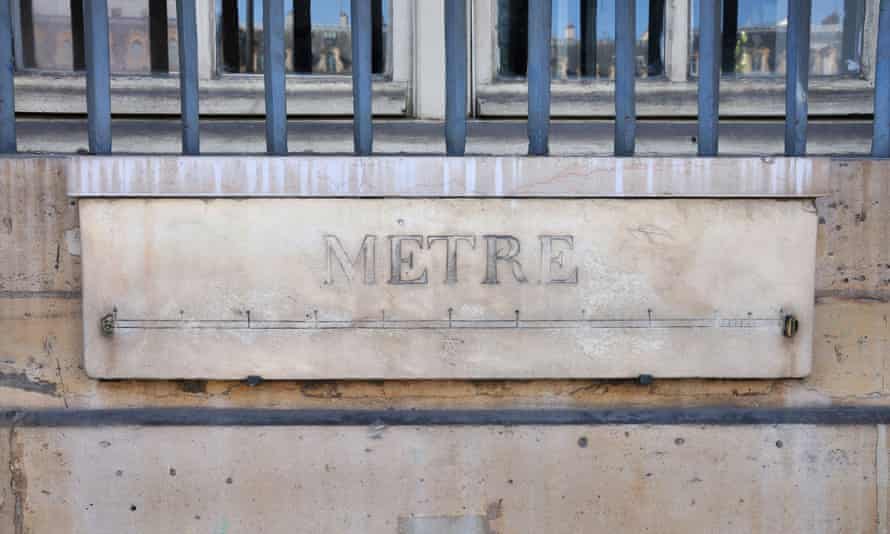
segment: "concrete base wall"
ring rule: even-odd
[[[618,531],[823,532],[887,532],[887,434],[882,426],[785,426],[745,427],[432,427],[142,428],[35,428],[16,426],[0,429],[0,532],[410,532],[614,532]],[[890,304],[890,161],[833,160],[830,196],[817,201],[819,224],[813,373],[804,380],[659,380],[644,386],[629,380],[267,382],[254,387],[236,381],[95,381],[83,373],[80,304],[80,245],[76,203],[66,198],[62,159],[20,159],[0,160],[0,406],[6,409],[80,409],[164,406],[282,408],[545,408],[703,406],[791,407],[795,406],[890,405],[887,371]]]
[[[833,428],[805,426],[709,428],[664,426],[556,427],[374,427],[139,428],[15,429],[11,438],[13,475],[19,504],[13,518],[31,533],[197,532],[475,534],[534,532],[562,533],[593,532],[737,532],[878,533],[878,516],[886,517],[886,431],[872,427]]]

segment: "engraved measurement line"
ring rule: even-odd
[[[187,320],[165,319],[114,319],[114,329],[170,330],[314,330],[338,330],[353,329],[376,330],[436,330],[459,329],[491,329],[495,330],[524,329],[642,329],[709,328],[782,328],[782,319],[747,318],[643,319],[520,319],[518,313],[514,319],[477,319],[471,320],[450,318],[442,320],[408,319],[330,320],[318,319],[314,313],[312,320],[257,320],[252,318],[243,320]]]

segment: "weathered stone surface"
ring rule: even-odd
[[[0,531],[16,534],[22,533],[22,502],[25,489],[22,485],[20,455],[21,449],[12,450],[19,444],[11,438],[14,431],[8,428],[0,428]]]
[[[412,407],[437,408],[592,407],[616,405],[660,406],[665,405],[723,405],[762,406],[890,403],[890,386],[884,378],[888,350],[887,318],[890,314],[890,303],[823,298],[815,308],[813,372],[804,380],[706,380],[684,379],[656,380],[646,387],[634,381],[596,380],[473,381],[269,381],[256,386],[234,381],[93,380],[85,374],[82,359],[82,330],[79,300],[39,299],[8,299],[0,302],[0,352],[5,379],[0,385],[0,398],[4,407],[89,407],[200,406],[310,408],[369,408]]]
[[[831,166],[830,194],[816,201],[820,225],[819,233],[816,289],[819,296],[841,296],[887,300],[890,296],[890,200],[890,161],[882,160],[867,161],[835,160]]]
[[[49,292],[55,294],[78,291],[80,287],[80,259],[78,221],[76,202],[66,196],[65,173],[68,163],[67,158],[27,157],[0,158],[0,295],[25,292]]]
[[[832,428],[803,426],[706,428],[691,427],[570,427],[137,428],[18,429],[15,439],[21,450],[24,531],[44,534],[78,532],[299,532],[427,533],[448,524],[476,528],[469,532],[679,532],[825,532],[877,533],[878,509],[887,503],[878,502],[876,460],[878,434],[873,426]]]
[[[809,201],[716,200],[368,199],[81,200],[84,270],[85,365],[92,376],[104,378],[362,378],[437,378],[686,377],[771,377],[807,375],[810,369],[816,219]],[[796,315],[801,329],[794,337],[783,337],[783,317]],[[113,334],[99,329],[104,316],[113,316]]]
[[[847,284],[857,284],[855,292],[834,294],[836,298],[820,298],[816,308],[813,372],[806,380],[658,380],[646,387],[631,381],[585,380],[483,381],[271,381],[255,387],[233,381],[99,381],[88,378],[83,370],[80,301],[29,293],[0,301],[0,355],[3,372],[13,376],[0,386],[0,405],[12,407],[104,407],[200,405],[274,407],[427,407],[576,407],[630,404],[643,406],[728,404],[751,406],[779,406],[787,404],[886,404],[890,399],[883,371],[888,352],[884,340],[890,305],[881,302],[885,293],[876,286],[853,279]],[[870,210],[860,224],[843,224],[840,230],[828,222],[819,225],[818,290],[823,293],[843,283],[836,268],[846,255],[864,259],[847,267],[865,268],[887,258],[883,211]],[[890,202],[890,190],[880,187],[880,177],[890,174],[890,162],[875,160],[831,160],[832,198],[818,201],[820,217],[834,217],[824,204],[836,201],[848,204],[857,197],[878,208]],[[75,226],[60,225],[50,232],[33,225],[52,223],[55,219],[36,217],[28,219],[33,230],[10,237],[1,250],[21,250],[27,246],[40,246],[64,239],[65,231],[76,228],[76,209],[64,195],[64,177],[59,175],[51,204]],[[17,179],[1,183],[10,188],[0,203],[12,197],[14,209],[46,208],[48,199],[25,175],[17,175]],[[867,190],[851,177],[844,188],[837,189],[842,169],[861,177],[868,167],[873,178]],[[33,257],[26,271],[40,274],[55,261],[47,263],[41,253]],[[9,276],[14,257],[1,254],[0,276]],[[831,243],[845,245],[830,257]],[[79,267],[71,273],[79,283]],[[16,286],[17,291],[41,286]],[[43,393],[54,386],[55,394]]]

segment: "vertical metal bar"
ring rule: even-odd
[[[635,148],[635,131],[636,121],[634,88],[636,67],[634,50],[635,44],[635,2],[630,0],[615,0],[615,32],[616,62],[615,97],[615,117],[614,150],[616,156],[633,156]]]
[[[373,136],[372,111],[372,21],[370,0],[351,0],[352,61],[352,70],[354,121],[354,150],[357,155],[367,155],[372,152]]]
[[[464,156],[466,143],[467,87],[467,39],[466,0],[445,0],[446,80],[446,124],[445,128],[446,144],[446,151],[449,156]]]
[[[721,0],[699,0],[700,10],[699,69],[698,92],[698,156],[716,156],[718,152],[719,134],[719,86],[721,71],[721,31]]]
[[[0,0],[0,153],[16,153],[16,135],[14,89],[14,72],[15,68],[14,61],[12,23],[10,0]]]
[[[879,157],[890,157],[890,0],[881,0],[879,11],[879,23],[875,72],[874,115],[872,151],[872,156]]]
[[[581,0],[581,37],[582,41],[581,52],[581,71],[583,76],[590,77],[596,77],[597,51],[597,32],[596,28],[597,8],[597,0]]]
[[[160,72],[165,73],[169,72],[168,28],[167,0],[149,0],[149,34],[150,56],[150,68],[151,72]]]
[[[107,0],[89,0],[84,2],[84,27],[87,74],[86,78],[87,96],[89,151],[95,154],[110,153],[112,145],[110,98],[110,65]]]
[[[286,107],[284,17],[283,0],[266,0],[263,5],[264,65],[266,132],[267,152],[271,154],[287,154],[287,124]]]
[[[181,102],[182,130],[182,153],[187,154],[198,154],[200,150],[199,123],[198,74],[196,0],[176,0],[179,47],[178,46]]]
[[[549,151],[549,137],[551,94],[550,81],[551,24],[552,10],[551,0],[529,0],[528,21],[528,71],[527,75],[528,89],[528,136],[529,142],[528,151],[529,155],[547,155]]]
[[[84,23],[83,14],[84,16],[83,0],[70,0],[71,27],[72,43],[72,62],[74,71],[81,71],[85,70],[85,64]]]
[[[785,151],[786,156],[802,156],[806,154],[807,118],[808,104],[807,100],[810,45],[810,26],[811,0],[788,0],[787,57],[786,86]]]

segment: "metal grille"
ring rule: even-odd
[[[83,9],[87,94],[89,151],[97,155],[112,152],[109,46],[107,0],[83,0]],[[528,0],[528,155],[542,156],[549,153],[550,104],[551,0]],[[785,142],[786,156],[806,155],[810,25],[811,0],[788,0]],[[466,0],[445,0],[444,14],[446,61],[446,112],[445,137],[448,156],[464,155],[467,132],[467,19]],[[701,35],[700,75],[698,79],[698,155],[717,156],[719,137],[719,90],[721,57],[721,0],[702,0],[698,3]],[[287,116],[285,92],[284,14],[281,2],[263,2],[265,70],[266,138],[268,154],[287,154]],[[354,154],[369,155],[373,149],[372,96],[372,17],[370,0],[351,0],[353,110]],[[633,156],[635,149],[636,126],[633,37],[635,22],[634,2],[615,1],[616,68],[615,93],[615,156]],[[183,154],[200,153],[196,8],[196,0],[177,0]],[[880,0],[875,81],[872,157],[890,157],[890,0]],[[12,18],[9,0],[0,1],[0,153],[16,152]]]

